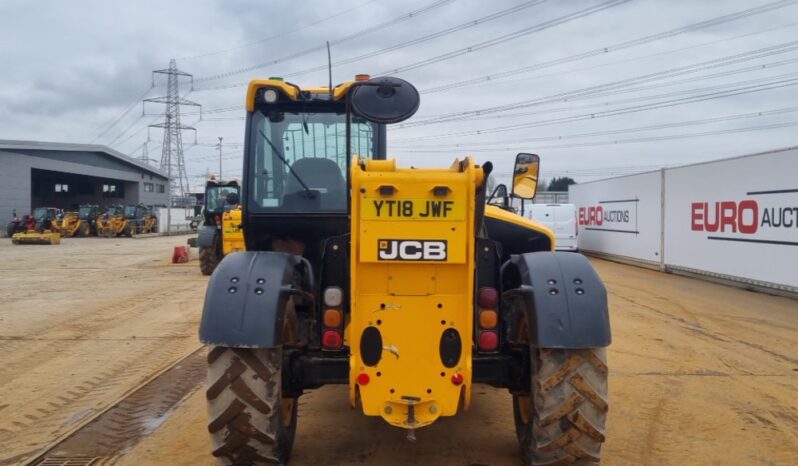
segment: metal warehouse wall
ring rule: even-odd
[[[11,153],[0,151],[0,224],[4,228],[6,223],[11,220],[14,209],[20,215],[29,213],[31,206],[31,169],[30,164],[25,161],[22,156]]]
[[[167,192],[166,179],[116,161],[97,153],[85,152],[32,151],[8,149],[0,150],[0,221],[3,225],[11,219],[14,209],[21,215],[29,212],[33,206],[31,204],[31,169],[37,169],[98,177],[128,182],[134,186],[130,194],[126,193],[126,198],[131,202],[139,202],[150,205],[166,205],[168,201],[168,193],[157,193],[157,184],[163,184]],[[154,192],[144,192],[144,182],[155,184]]]
[[[570,186],[571,200],[576,204],[579,214],[579,247],[584,250],[617,256],[659,266],[663,270],[688,272],[798,293],[798,164],[798,147],[780,150]]]

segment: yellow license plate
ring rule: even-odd
[[[361,204],[361,218],[368,220],[427,220],[450,221],[460,221],[465,219],[466,211],[464,202],[459,200],[417,199],[362,199]]]

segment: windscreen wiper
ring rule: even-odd
[[[288,168],[290,172],[296,179],[301,185],[304,189],[308,198],[314,198],[316,195],[316,193],[310,189],[294,170],[284,157],[277,147],[273,144],[263,131],[262,129],[259,129],[259,132],[264,139],[270,146],[275,154],[284,164]]]

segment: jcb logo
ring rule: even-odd
[[[378,241],[378,256],[379,260],[431,261],[446,261],[447,257],[447,240],[404,240],[382,239]]]

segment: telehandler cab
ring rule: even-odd
[[[201,273],[210,276],[224,255],[232,251],[226,251],[224,237],[228,230],[231,234],[240,233],[240,209],[236,212],[241,189],[237,180],[223,181],[212,178],[206,182],[204,199],[203,218],[203,223],[197,238],[197,245],[199,249],[199,257]],[[238,248],[229,248],[243,251],[243,244]],[[231,238],[227,238],[226,244],[231,244]]]
[[[439,169],[402,168],[386,156],[386,125],[410,118],[420,105],[415,87],[398,78],[362,76],[333,88],[301,88],[277,78],[251,81],[248,88],[241,217],[247,251],[226,255],[209,279],[199,336],[209,346],[207,399],[213,454],[219,464],[287,463],[294,439],[299,398],[305,390],[328,384],[348,384],[350,405],[407,431],[408,437],[443,416],[452,416],[470,406],[474,382],[506,388],[512,393],[515,427],[525,464],[579,464],[599,462],[607,411],[607,364],[604,348],[611,343],[606,288],[588,261],[580,254],[555,252],[552,231],[487,202],[486,181],[493,165],[488,162],[479,166],[469,157]],[[513,196],[530,199],[536,191],[539,157],[533,154],[518,154],[513,172]]]

